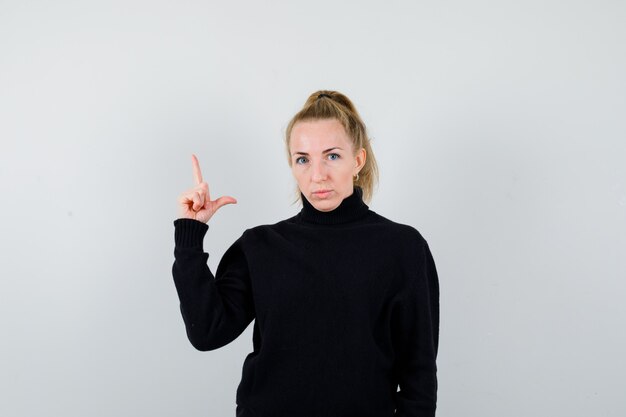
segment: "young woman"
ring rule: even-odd
[[[211,201],[208,185],[203,179],[197,158],[192,157],[196,186],[179,196],[180,216],[175,221],[175,259],[172,270],[188,338],[196,349],[208,352],[233,342],[254,319],[253,350],[244,360],[241,380],[236,393],[236,417],[423,417],[435,415],[437,395],[437,358],[439,329],[439,283],[435,265],[427,240],[413,227],[392,221],[369,209],[374,184],[379,174],[365,126],[351,101],[340,92],[324,90],[313,93],[287,126],[285,140],[288,162],[297,185],[296,192],[302,204],[301,211],[292,217],[275,223],[246,229],[224,254],[214,275],[207,266],[208,255],[203,248],[203,239],[209,227],[207,222],[221,206],[238,202],[227,195]]]

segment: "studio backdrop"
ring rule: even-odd
[[[0,161],[2,278],[0,282],[0,416],[45,416],[233,416],[243,360],[252,348],[252,324],[233,343],[211,352],[196,351],[187,338],[171,273],[178,195],[194,185],[190,157],[197,154],[212,197],[233,196],[239,203],[222,207],[211,220],[204,244],[213,273],[224,251],[245,229],[286,219],[301,210],[293,201],[294,180],[286,159],[283,137],[287,122],[313,92],[322,89],[341,91],[353,100],[367,126],[381,174],[370,208],[388,218],[417,228],[428,241],[438,268],[441,291],[441,322],[438,359],[438,416],[495,417],[626,416],[624,393],[626,304],[626,117],[626,4],[618,1],[313,1],[43,1],[5,0],[0,3]]]

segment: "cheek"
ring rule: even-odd
[[[352,170],[354,166],[350,163],[346,163],[344,162],[341,166],[341,171],[347,175],[351,175]]]

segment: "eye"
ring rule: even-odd
[[[306,159],[306,157],[302,156],[300,157],[298,157],[295,161],[296,164],[302,164],[299,161],[302,159]],[[333,155],[337,157],[338,158],[331,159],[334,160],[341,158],[341,156],[337,153],[332,153],[328,155],[331,156]]]

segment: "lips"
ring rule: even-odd
[[[330,191],[332,190],[326,189],[324,190],[319,190],[314,192],[314,194],[323,193],[325,193]]]

